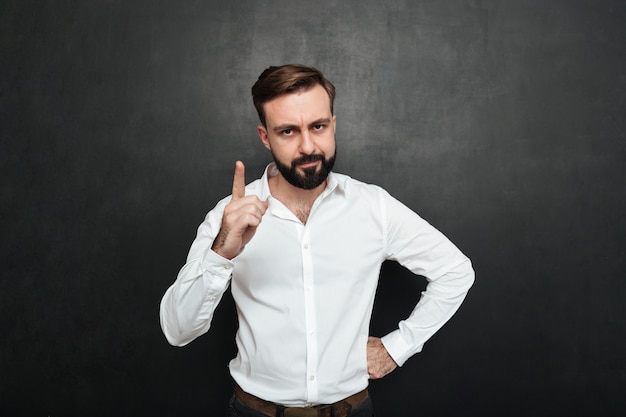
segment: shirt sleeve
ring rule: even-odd
[[[401,366],[413,355],[421,351],[424,343],[446,323],[459,308],[474,281],[474,271],[470,261],[449,239],[410,209],[383,191],[382,204],[383,216],[387,229],[385,234],[387,259],[396,261],[414,273],[425,277],[428,283],[417,304],[408,318],[399,322],[398,328],[382,338],[382,342],[396,363]]]
[[[222,257],[211,250],[212,244],[220,228],[223,209],[226,203],[224,199],[209,213],[198,229],[197,235],[191,246],[186,263],[181,269],[175,281],[168,289],[161,300],[160,309],[160,322],[162,330],[169,343],[176,346],[184,346],[209,330],[214,312],[229,284],[232,274],[233,262]]]

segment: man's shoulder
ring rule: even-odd
[[[382,187],[378,185],[366,182],[352,177],[346,174],[338,173],[333,171],[332,175],[333,175],[338,183],[343,185],[355,187],[359,187],[365,189],[382,189]]]
[[[349,175],[333,172],[334,181],[336,181],[339,188],[348,194],[350,194],[365,196],[379,196],[382,194],[388,194],[381,186],[353,178]]]

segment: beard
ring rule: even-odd
[[[290,166],[282,163],[277,158],[272,151],[272,155],[277,168],[284,178],[292,185],[299,188],[307,190],[314,189],[323,183],[331,171],[334,165],[336,157],[336,153],[327,160],[323,154],[317,154],[305,155],[292,161]],[[315,161],[321,161],[318,172],[316,167],[303,169],[303,174],[298,172],[298,165]]]

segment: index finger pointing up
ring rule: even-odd
[[[236,161],[235,168],[232,191],[232,200],[234,201],[245,197],[245,167],[242,161]]]

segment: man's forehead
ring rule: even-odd
[[[324,88],[319,84],[307,89],[302,89],[279,96],[265,103],[264,104],[264,110],[267,121],[276,124],[310,122],[319,119],[327,119],[331,117],[331,113],[330,98]]]

